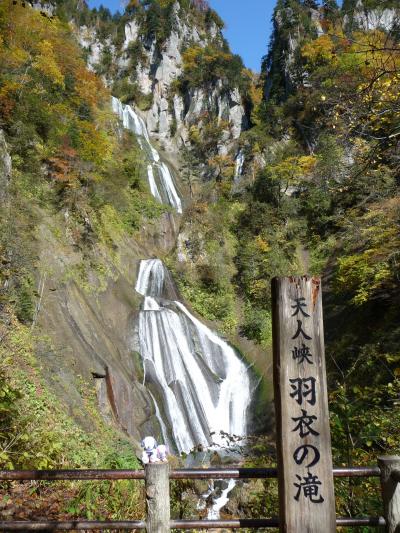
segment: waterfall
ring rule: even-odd
[[[244,154],[242,150],[240,150],[237,155],[235,161],[235,170],[234,181],[236,184],[243,172],[243,167],[245,159],[245,158]]]
[[[222,479],[217,482],[213,480],[210,481],[208,490],[202,495],[197,507],[198,510],[202,510],[207,508],[207,520],[220,520],[220,510],[229,502],[229,494],[236,487],[236,482],[233,478],[228,481]],[[211,505],[207,506],[207,501],[211,498],[212,500]],[[219,487],[219,484],[225,485],[225,488]]]
[[[141,260],[136,287],[136,291],[145,297],[139,319],[139,334],[140,350],[147,380],[155,386],[169,427],[178,451],[187,453],[200,444],[205,447],[226,445],[226,435],[244,436],[246,432],[247,410],[250,403],[250,380],[247,368],[232,347],[192,315],[180,301],[170,273],[160,259]]]
[[[178,193],[169,167],[162,161],[158,152],[151,143],[147,128],[144,120],[135,111],[131,106],[122,104],[119,99],[112,97],[112,109],[119,117],[122,122],[124,128],[129,129],[138,137],[138,141],[143,151],[147,154],[148,160],[147,174],[151,193],[160,203],[164,203],[173,207],[178,213],[182,213],[182,204],[181,199]]]

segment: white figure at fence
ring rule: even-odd
[[[162,462],[167,462],[168,451],[166,446],[162,444],[158,445],[154,437],[149,436],[144,438],[141,444],[142,448],[144,448],[142,455],[142,460],[143,464]]]

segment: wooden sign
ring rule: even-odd
[[[305,276],[299,277],[276,278],[272,280],[275,405],[276,409],[279,490],[280,508],[280,531],[290,533],[330,533],[336,531],[335,507],[326,377],[323,328],[321,283],[319,278]]]

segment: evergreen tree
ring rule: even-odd
[[[318,2],[315,0],[303,0],[303,4],[305,8],[306,7],[312,9],[318,9]]]
[[[337,19],[339,12],[339,8],[336,0],[324,0],[322,5],[323,9],[324,18],[329,21],[333,22]]]
[[[342,9],[344,12],[348,12],[353,11],[356,5],[357,1],[355,0],[343,0]]]
[[[322,6],[323,4],[323,9],[329,11],[337,11],[339,8],[336,0],[324,0]]]

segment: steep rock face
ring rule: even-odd
[[[187,90],[184,94],[179,94],[173,90],[173,84],[182,73],[182,53],[189,46],[195,45],[204,47],[213,42],[222,47],[223,38],[220,30],[214,22],[210,23],[206,32],[201,32],[186,16],[177,1],[173,7],[171,27],[172,31],[160,48],[154,36],[145,33],[139,21],[134,18],[125,23],[124,31],[125,37],[122,46],[118,49],[112,44],[110,39],[101,42],[96,35],[95,29],[84,27],[78,28],[78,37],[81,45],[87,51],[89,67],[96,70],[106,50],[113,58],[117,72],[105,80],[110,84],[123,74],[128,72],[130,81],[136,84],[140,92],[145,96],[151,95],[150,107],[142,112],[150,134],[159,139],[168,151],[175,152],[183,145],[189,142],[189,129],[192,124],[198,124],[203,114],[208,113],[220,120],[228,121],[229,126],[225,134],[224,145],[229,147],[247,126],[248,121],[239,90],[234,87],[228,89],[218,82],[210,84],[206,89],[199,88]],[[140,51],[136,60],[132,59],[132,48]],[[228,149],[221,147],[221,154]]]
[[[134,289],[140,261],[162,250],[169,251],[175,242],[175,236],[164,230],[175,226],[162,219],[143,229],[140,235],[120,243],[117,251],[118,261],[109,265],[111,274],[102,277],[93,267],[87,273],[87,282],[76,277],[76,267],[82,264],[82,256],[71,244],[68,234],[68,221],[60,222],[60,231],[66,236],[61,239],[54,235],[54,220],[45,218],[37,231],[40,263],[40,275],[44,290],[37,324],[51,340],[50,346],[45,343],[38,353],[47,381],[73,417],[88,431],[93,428],[84,403],[85,391],[81,389],[92,382],[96,388],[100,410],[107,420],[121,429],[137,442],[147,433],[159,435],[159,424],[156,417],[154,403],[147,389],[142,383],[143,370],[139,352],[138,325],[138,312],[142,298]]]
[[[388,8],[383,5],[373,9],[366,8],[362,0],[358,0],[351,16],[345,15],[344,22],[346,26],[352,24],[365,31],[369,31],[379,29],[390,31],[399,21],[400,9]]]
[[[11,163],[11,159],[5,139],[3,131],[0,128],[0,202],[6,198],[8,185],[11,178],[11,169],[12,171]]]
[[[265,90],[266,96],[268,99],[272,93],[282,100],[296,87],[302,84],[306,85],[307,82],[305,73],[295,68],[296,62],[296,56],[298,52],[305,34],[304,21],[305,15],[309,20],[309,27],[306,31],[320,37],[324,32],[321,22],[321,14],[319,10],[311,8],[306,8],[300,4],[292,4],[292,7],[287,7],[283,2],[278,2],[277,6],[274,12],[273,22],[274,26],[273,43],[262,69],[268,72]]]

